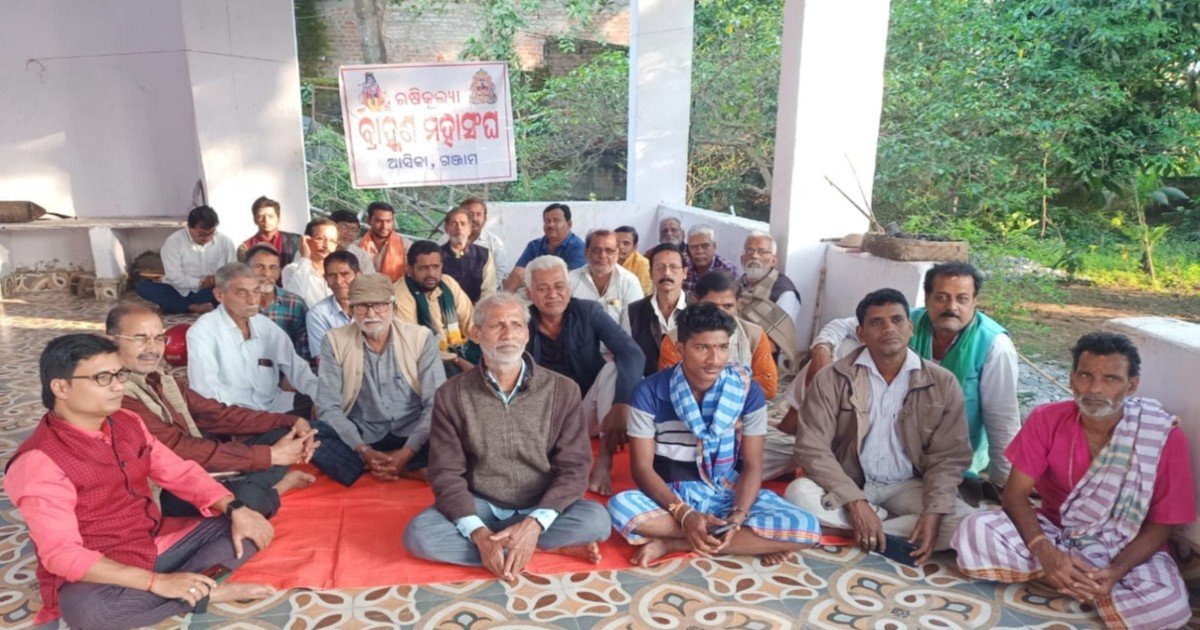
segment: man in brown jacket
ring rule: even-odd
[[[868,294],[856,308],[862,348],[823,370],[813,379],[800,414],[795,450],[796,463],[804,469],[806,476],[791,483],[785,493],[789,501],[817,516],[829,533],[852,536],[863,549],[883,552],[886,547],[885,534],[902,537],[917,547],[910,555],[920,564],[926,562],[933,551],[947,549],[958,524],[971,508],[957,498],[957,488],[972,456],[961,389],[952,373],[921,358],[907,346],[913,330],[906,298],[894,289],[882,289]]]
[[[529,313],[519,298],[509,293],[498,293],[483,299],[474,309],[471,336],[484,353],[481,365],[449,379],[436,392],[429,438],[430,453],[427,477],[435,496],[435,505],[415,517],[405,530],[403,544],[409,552],[421,558],[467,566],[482,566],[505,581],[515,582],[536,549],[579,557],[599,563],[599,544],[612,533],[608,512],[598,503],[583,499],[591,465],[591,448],[583,418],[579,388],[571,379],[536,365],[524,351],[528,340]]]
[[[197,462],[209,473],[237,473],[220,480],[240,501],[269,518],[279,510],[281,494],[309,485],[315,480],[312,476],[300,470],[288,471],[290,465],[309,461],[316,452],[315,431],[306,420],[297,416],[265,412],[224,404],[197,394],[184,381],[167,373],[161,366],[164,343],[163,323],[159,315],[148,305],[137,302],[124,302],[111,309],[106,320],[106,334],[118,345],[118,356],[123,368],[131,372],[121,407],[138,415],[151,434],[183,459]],[[200,514],[194,506],[164,490],[161,499],[163,513],[169,516],[191,516]],[[319,467],[325,460],[319,456],[315,462]]]

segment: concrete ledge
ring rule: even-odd
[[[1140,384],[1138,394],[1159,400],[1168,410],[1179,417],[1180,425],[1189,443],[1193,472],[1200,470],[1200,400],[1196,392],[1197,375],[1200,375],[1200,325],[1166,317],[1134,317],[1108,320],[1104,326],[1106,330],[1126,335],[1137,345],[1142,360]],[[1179,536],[1196,547],[1200,547],[1200,523],[1193,523],[1179,530]],[[1197,486],[1197,500],[1200,504],[1200,486]]]

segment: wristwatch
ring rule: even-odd
[[[243,501],[235,499],[229,503],[225,509],[224,514],[227,518],[232,518],[233,511],[240,508],[247,507]]]

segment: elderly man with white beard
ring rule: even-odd
[[[394,480],[400,477],[423,478],[428,459],[427,444],[435,390],[446,380],[437,340],[427,328],[404,322],[395,317],[395,302],[391,280],[383,274],[363,274],[354,279],[350,287],[349,301],[353,323],[329,331],[322,344],[316,407],[320,421],[318,437],[324,444],[344,444],[357,455],[342,459],[336,471],[327,474],[349,487],[367,470],[381,480]]]
[[[741,280],[743,289],[739,297],[738,316],[763,328],[771,342],[779,373],[783,376],[795,374],[798,369],[798,348],[796,324],[800,316],[801,298],[794,284],[788,277],[777,270],[777,246],[770,234],[754,231],[745,240],[741,261],[744,272]]]
[[[500,578],[514,584],[536,550],[578,557],[597,564],[601,559],[598,545],[612,533],[607,511],[598,503],[584,499],[592,457],[581,406],[580,388],[570,379],[537,364],[525,350],[529,335],[530,314],[518,297],[508,293],[498,293],[481,301],[473,313],[472,338],[482,349],[483,361],[479,366],[450,378],[437,393],[431,429],[431,456],[428,473],[436,504],[415,517],[405,529],[403,544],[409,552],[424,559],[467,566],[481,566]]]

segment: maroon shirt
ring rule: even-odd
[[[138,415],[152,435],[183,459],[197,462],[209,472],[243,472],[264,470],[271,467],[270,445],[248,445],[237,442],[191,436],[185,420],[174,410],[170,410],[170,423],[165,422],[135,397],[124,396],[123,408]],[[203,396],[188,388],[186,381],[176,378],[180,391],[184,393],[191,416],[202,433],[219,437],[253,436],[267,432],[278,427],[290,427],[295,424],[296,416],[256,411],[242,407],[227,405]],[[157,374],[153,373],[147,376],[147,383],[165,403]]]

